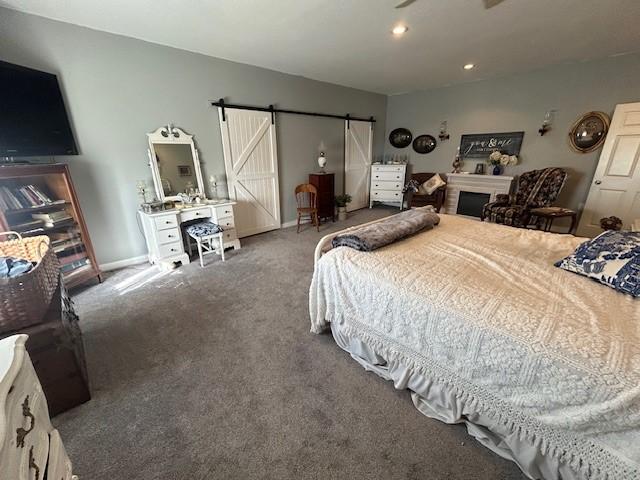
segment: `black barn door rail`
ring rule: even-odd
[[[215,102],[211,102],[211,106],[221,107],[222,120],[226,122],[225,108],[241,109],[245,110],[269,112],[271,113],[271,120],[273,125],[275,118],[275,113],[282,113],[318,117],[333,118],[343,120],[352,121],[350,120],[375,123],[376,121],[373,116],[366,118],[354,117],[349,114],[343,115],[331,114],[315,112],[309,112],[296,110],[282,109],[274,108],[273,104],[266,107],[252,106],[227,103],[222,98]],[[349,127],[348,122],[346,127]]]

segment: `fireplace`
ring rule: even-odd
[[[456,214],[471,216],[480,218],[482,213],[483,207],[485,204],[490,202],[491,195],[487,193],[482,193],[466,191],[460,191],[458,201]]]
[[[470,218],[481,218],[482,207],[486,204],[495,200],[498,194],[509,194],[511,189],[511,185],[513,178],[505,175],[486,175],[467,173],[452,173],[447,175],[447,187],[444,208],[446,214],[458,214],[466,216]]]

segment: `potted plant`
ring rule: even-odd
[[[342,220],[346,220],[347,216],[346,205],[352,201],[352,197],[348,194],[341,195],[337,195],[335,198],[335,202],[338,209],[338,219],[342,221]]]

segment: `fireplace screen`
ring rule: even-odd
[[[491,194],[464,191],[460,191],[457,208],[457,214],[476,217],[480,218],[482,213],[483,206],[490,201]]]

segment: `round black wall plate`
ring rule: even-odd
[[[408,129],[404,128],[397,128],[390,132],[389,139],[392,146],[396,148],[404,148],[410,145],[412,140],[412,133]]]
[[[414,151],[420,154],[426,154],[432,152],[436,148],[437,142],[433,136],[424,134],[417,137],[413,140],[413,147]]]

